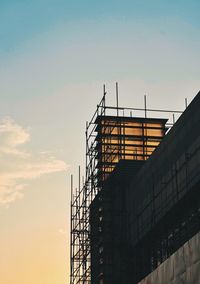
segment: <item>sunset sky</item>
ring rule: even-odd
[[[78,167],[80,164],[84,175],[85,143],[85,122],[90,119],[102,95],[102,85],[106,83],[108,104],[115,104],[114,83],[119,81],[119,103],[124,106],[143,107],[143,95],[147,95],[148,107],[184,110],[186,96],[189,103],[200,89],[200,18],[200,0],[194,0],[151,0],[105,0],[99,1],[91,0],[79,1],[57,0],[0,0],[0,7],[0,284],[69,284],[69,237],[70,173],[74,174],[77,185]]]

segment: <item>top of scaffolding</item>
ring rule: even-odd
[[[144,119],[142,118],[155,119],[156,116],[158,120],[159,119],[166,119],[166,127],[169,129],[173,126],[175,122],[183,112],[183,111],[179,110],[175,110],[157,109],[147,108],[147,97],[148,96],[144,95],[144,108],[126,107],[119,106],[119,100],[118,83],[116,83],[116,106],[110,106],[106,105],[106,96],[107,94],[105,84],[103,87],[103,96],[100,102],[97,106],[96,110],[93,115],[90,121],[86,123],[86,131],[88,134],[88,138],[92,137],[95,130],[95,126],[97,121],[97,117],[102,116],[109,116],[125,118],[126,116],[126,119],[131,118],[135,118]],[[187,109],[187,99],[185,99],[185,105]]]

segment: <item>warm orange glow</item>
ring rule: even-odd
[[[101,146],[100,151],[100,156],[99,161],[102,165],[99,170],[104,174],[103,180],[107,177],[107,173],[112,172],[116,165],[121,159],[132,160],[144,160],[148,159],[160,142],[165,133],[165,123],[159,121],[158,123],[147,119],[141,119],[141,122],[136,119],[128,119],[124,118],[116,119],[118,118],[110,119],[108,116],[108,119],[102,119],[98,128],[97,141],[97,145]]]

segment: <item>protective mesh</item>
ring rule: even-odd
[[[144,279],[137,284],[195,284],[200,283],[200,232],[187,242],[183,246],[164,262],[154,271],[150,274]]]

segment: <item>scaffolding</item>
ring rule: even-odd
[[[118,88],[116,88],[117,102],[116,107],[106,106],[106,92],[104,85],[103,96],[90,122],[86,124],[86,165],[85,180],[81,186],[81,175],[79,166],[79,183],[78,188],[74,189],[73,182],[73,176],[71,176],[71,218],[70,253],[71,265],[70,284],[91,284],[91,270],[90,219],[90,206],[95,197],[103,188],[103,184],[120,160],[147,160],[159,144],[166,133],[171,127],[175,121],[174,113],[178,116],[183,112],[179,111],[174,111],[147,109],[145,96],[145,108],[127,108],[118,106]],[[171,123],[168,119],[158,118],[150,118],[148,115],[155,112],[165,114],[169,117],[169,114],[173,114]],[[140,116],[143,111],[144,117]],[[139,118],[136,113],[140,114]]]
[[[99,188],[97,182],[97,168],[95,132],[95,120],[98,115],[105,116],[105,99],[106,93],[104,87],[104,93],[103,97],[96,110],[90,122],[86,124],[86,166],[85,181],[83,186],[81,188],[80,166],[79,169],[79,184],[78,189],[73,190],[73,176],[71,176],[71,244],[70,257],[71,261],[71,265],[70,284],[76,284],[81,283],[87,284],[91,283],[91,279],[90,238],[89,210],[90,205],[92,201],[98,192]]]

